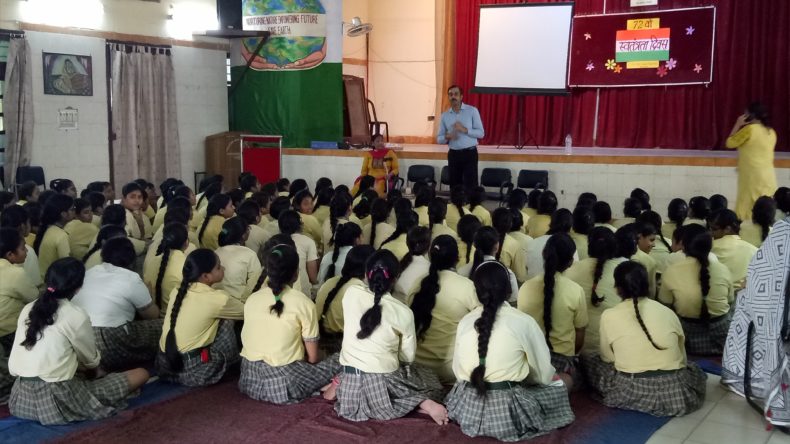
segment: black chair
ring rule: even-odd
[[[434,187],[436,186],[435,175],[435,170],[433,166],[429,165],[413,165],[408,168],[406,180],[407,183],[411,182],[412,183],[422,182]]]
[[[17,184],[21,184],[30,181],[34,181],[38,185],[46,190],[46,184],[44,172],[43,168],[39,166],[21,166],[17,168],[16,180]]]
[[[486,197],[491,200],[496,200],[502,204],[514,187],[512,180],[512,174],[510,170],[505,168],[484,168],[481,175],[480,184],[484,187],[498,188],[498,192],[487,192]]]
[[[440,191],[442,191],[442,185],[447,185],[449,190],[450,183],[449,166],[446,166],[446,165],[442,167],[440,175],[440,179],[438,189]]]
[[[547,170],[520,170],[518,176],[516,184],[518,188],[529,188],[533,189],[537,188],[544,189],[548,189],[549,185],[549,175]]]

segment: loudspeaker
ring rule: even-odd
[[[242,30],[242,0],[217,0],[217,13],[220,30]]]

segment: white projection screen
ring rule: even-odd
[[[500,5],[481,5],[480,12],[477,60],[474,92],[535,95],[548,95],[567,94],[567,73],[570,35],[573,13],[573,2],[565,3],[531,3]]]

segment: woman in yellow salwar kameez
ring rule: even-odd
[[[749,105],[745,114],[739,116],[726,142],[726,147],[732,149],[738,149],[737,169],[738,173],[738,191],[735,210],[739,220],[751,220],[751,214],[754,203],[760,196],[772,196],[777,188],[777,181],[773,163],[774,159],[774,150],[777,139],[776,133],[769,125],[767,112],[761,103],[756,102]]]
[[[356,180],[354,186],[351,191],[352,195],[356,196],[361,178],[367,175],[371,176],[375,178],[375,183],[373,187],[378,193],[380,197],[384,197],[388,191],[394,184],[394,179],[399,173],[398,159],[396,153],[391,149],[384,147],[383,143],[374,143],[374,150],[365,152],[360,176]],[[386,186],[388,181],[390,181],[390,187]]]

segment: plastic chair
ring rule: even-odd
[[[436,186],[435,175],[435,170],[433,166],[429,165],[413,165],[408,168],[406,180],[407,183],[411,182],[412,183],[422,182],[434,187]]]
[[[512,174],[510,170],[505,168],[484,168],[481,175],[480,184],[484,187],[498,188],[498,192],[487,192],[486,197],[492,200],[496,200],[502,204],[514,187],[512,180]]]

